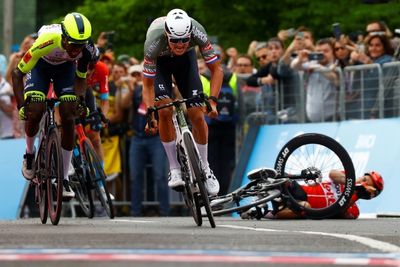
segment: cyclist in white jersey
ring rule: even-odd
[[[195,46],[199,47],[200,52],[211,72],[211,104],[212,110],[208,115],[213,118],[219,116],[216,108],[218,95],[222,84],[223,74],[219,59],[215,53],[212,46],[202,25],[188,16],[186,12],[180,9],[173,9],[166,16],[155,19],[148,29],[144,46],[143,97],[146,106],[162,105],[171,102],[172,94],[172,76],[174,78],[181,95],[185,98],[189,98],[202,92],[202,85],[198,72]],[[216,195],[219,190],[219,183],[209,166],[207,157],[208,129],[204,117],[204,106],[198,101],[187,102],[188,116],[193,126],[192,130],[197,147],[207,175],[206,187],[210,195]],[[181,167],[177,159],[174,127],[172,121],[172,108],[163,109],[158,112],[159,118],[159,133],[170,164],[170,175],[168,185],[173,188],[181,187],[184,183],[181,176]],[[153,120],[153,125],[157,122]]]

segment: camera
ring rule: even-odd
[[[324,59],[324,57],[323,53],[319,52],[313,52],[308,54],[308,58],[311,62],[313,60],[318,61]]]
[[[341,36],[341,32],[340,25],[339,23],[334,23],[333,25],[332,23],[332,28],[334,36],[337,42],[338,41],[339,41]]]
[[[113,48],[113,40],[115,35],[115,31],[106,31],[108,32],[103,32],[102,34],[107,41],[107,48],[112,50]]]
[[[296,35],[297,31],[293,28],[289,28],[291,29],[288,29],[287,28],[286,33],[288,37],[292,37]]]

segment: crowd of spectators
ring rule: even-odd
[[[223,170],[213,167],[221,184],[221,193],[227,193],[237,158],[237,150],[246,132],[247,116],[255,112],[260,112],[267,118],[266,123],[316,122],[336,121],[340,119],[339,92],[342,83],[345,88],[346,119],[370,119],[378,117],[378,70],[372,68],[366,72],[346,73],[340,76],[340,71],[349,66],[357,66],[375,63],[382,65],[387,62],[398,61],[399,41],[382,21],[374,21],[366,25],[365,34],[350,35],[340,34],[336,36],[329,33],[323,39],[315,40],[311,29],[302,26],[295,29],[281,30],[272,38],[250,42],[247,52],[233,47],[224,48],[214,43],[214,48],[222,60],[224,72],[224,84],[232,89],[231,94],[227,91],[223,97],[232,102],[230,107],[222,107],[220,114],[229,116],[216,121],[208,120],[210,128],[210,139],[218,146],[225,144],[222,156],[209,156],[211,166],[214,161],[222,160],[228,163]],[[166,162],[158,136],[145,136],[143,129],[145,121],[144,116],[145,112],[141,98],[141,80],[142,70],[141,59],[136,55],[121,54],[117,56],[113,50],[110,36],[114,33],[104,32],[98,38],[96,44],[101,52],[100,60],[107,65],[109,72],[110,108],[106,115],[110,121],[110,126],[102,131],[102,143],[104,151],[105,169],[107,174],[117,178],[111,179],[117,200],[133,201],[129,214],[136,216],[142,215],[142,206],[145,170],[154,170],[146,176],[153,177],[157,185],[157,198],[162,204],[158,214],[169,215],[169,198],[166,183],[167,168],[159,162]],[[22,42],[19,49],[8,58],[0,54],[0,139],[23,138],[22,124],[18,119],[12,88],[10,73],[33,42],[35,35],[29,35]],[[198,63],[203,85],[207,82],[207,69],[203,60],[199,59]],[[397,91],[385,94],[385,100],[393,106]],[[384,115],[396,116],[395,108],[391,108]],[[219,151],[210,142],[210,155]],[[165,167],[146,168],[156,163]],[[304,121],[302,121],[302,107],[304,107]],[[364,76],[369,78],[362,80]]]

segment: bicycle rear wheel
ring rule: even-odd
[[[195,147],[194,146],[194,142],[192,138],[188,133],[184,133],[183,137],[188,156],[188,160],[191,167],[191,171],[192,171],[195,178],[195,182],[199,189],[199,197],[201,200],[201,202],[204,207],[212,229],[216,227],[215,222],[212,211],[210,205],[208,194],[204,184],[206,179],[206,175],[201,165],[200,159]]]
[[[344,185],[335,185],[335,192],[332,193],[332,197],[327,202],[327,206],[306,208],[301,206],[286,186],[284,190],[289,199],[294,211],[313,219],[321,219],[330,217],[340,212],[345,211],[350,203],[354,191],[355,181],[355,170],[351,159],[347,152],[338,142],[331,138],[321,134],[312,133],[300,135],[292,139],[283,147],[279,153],[275,163],[275,169],[278,173],[278,177],[283,177],[293,175],[301,175],[305,170],[322,179],[316,186],[323,186],[324,179],[329,180],[329,172],[334,169],[343,171],[346,175],[345,181]],[[300,185],[305,185],[304,181],[297,180]]]
[[[47,158],[46,166],[47,174],[47,186],[48,206],[50,219],[53,225],[57,225],[60,219],[62,206],[63,179],[63,170],[61,150],[60,139],[57,132],[55,128],[49,129],[47,145],[46,147],[47,153],[46,159]]]
[[[88,172],[86,169],[87,163],[82,161],[81,154],[77,155],[73,154],[72,161],[75,170],[75,174],[70,177],[70,183],[71,187],[75,193],[75,197],[78,201],[83,212],[88,218],[93,218],[94,214],[94,205],[92,196],[91,191],[90,179],[88,176]]]
[[[88,172],[90,179],[91,186],[94,188],[101,203],[110,219],[114,219],[114,210],[112,201],[110,195],[106,186],[106,176],[104,170],[98,157],[91,143],[84,139],[83,146],[85,159],[88,164]]]
[[[245,186],[236,190],[232,193],[228,194],[224,196],[218,196],[211,199],[210,205],[213,211],[213,215],[215,216],[228,214],[236,212],[240,213],[248,210],[253,207],[265,206],[266,203],[273,200],[281,195],[280,185],[287,181],[283,179],[278,179],[273,182],[268,182],[268,186],[261,185],[266,181],[253,181],[249,183]]]

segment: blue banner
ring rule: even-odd
[[[21,171],[22,161],[25,148],[25,139],[15,139],[13,140],[0,140],[0,146],[1,150],[0,157],[1,174],[0,177],[1,182],[0,191],[0,203],[2,203],[0,210],[0,219],[17,219],[20,204],[24,191],[25,186],[27,185],[27,181],[23,177]]]

